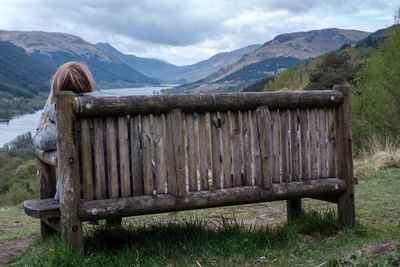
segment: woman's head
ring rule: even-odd
[[[90,92],[94,90],[94,84],[91,72],[85,64],[76,61],[72,61],[66,63],[59,67],[53,76],[51,82],[51,91],[49,97],[49,101],[51,104],[55,103],[55,93],[61,91],[71,91],[75,93],[79,93]]]

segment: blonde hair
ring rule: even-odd
[[[53,76],[51,80],[51,91],[48,100],[49,104],[55,104],[55,96],[56,92],[63,91],[71,91],[75,93],[79,93],[92,92],[94,88],[94,83],[91,72],[87,66],[83,63],[72,61],[66,63],[59,67]]]
[[[51,80],[51,89],[44,110],[44,116],[42,117],[38,128],[40,129],[44,125],[48,118],[47,113],[51,106],[51,105],[55,103],[55,98],[56,92],[63,91],[71,91],[75,93],[79,93],[92,92],[94,89],[94,82],[90,71],[86,64],[79,62],[75,61],[71,61],[64,64],[59,67],[53,76]]]

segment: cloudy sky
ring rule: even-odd
[[[396,0],[335,0],[329,1],[305,0],[197,0],[70,0],[57,1],[53,0],[0,0],[0,30],[37,30],[75,34],[92,43],[108,42],[123,52],[145,57],[159,58],[178,65],[191,64],[207,58],[219,52],[228,51],[252,44],[263,43],[274,38],[277,34],[315,29],[332,28],[357,29],[371,32],[392,25],[394,12],[400,8],[400,2]]]

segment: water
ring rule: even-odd
[[[12,119],[8,122],[0,122],[0,149],[5,144],[9,142],[19,135],[29,132],[34,133],[40,118],[42,110],[36,112],[33,114],[26,114]],[[155,93],[159,93],[161,89],[164,89],[168,87],[141,87],[139,88],[126,88],[107,90],[101,90],[100,92],[96,92],[96,94],[115,96],[122,95],[151,95]]]

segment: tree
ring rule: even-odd
[[[351,60],[351,57],[347,51],[341,52],[332,52],[323,57],[322,61],[310,72],[309,82],[305,88],[305,90],[327,90],[331,89],[335,84],[344,83],[352,83],[357,75],[358,71],[358,66],[354,65]]]

